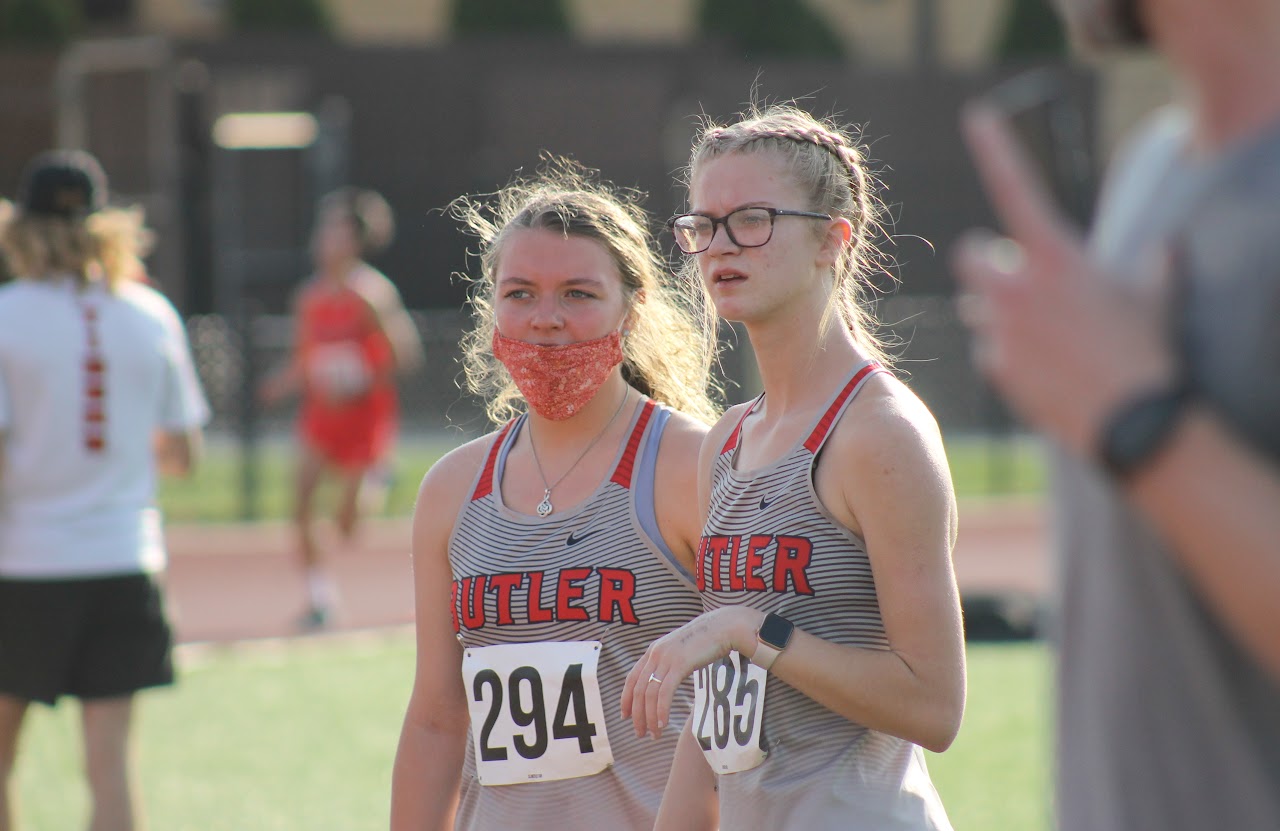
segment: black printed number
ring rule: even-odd
[[[596,727],[589,719],[587,711],[586,696],[582,680],[582,664],[572,664],[568,668],[564,677],[561,692],[552,726],[552,735],[557,739],[577,738],[579,745],[579,751],[583,754],[591,753],[593,749],[592,737],[598,732]],[[571,723],[566,721],[571,706],[573,719]]]
[[[540,674],[531,667],[523,666],[516,669],[509,678],[510,706],[512,719],[520,727],[534,726],[534,739],[532,743],[527,742],[522,734],[513,735],[513,740],[516,750],[524,759],[538,759],[547,751],[548,739],[546,725],[544,697]],[[530,705],[526,710],[521,692],[521,682],[528,682],[530,694]]]
[[[490,709],[486,717],[481,732],[480,751],[483,761],[495,761],[508,759],[507,749],[503,747],[494,748],[489,745],[489,738],[499,716],[503,700],[503,690],[500,678],[496,672],[490,669],[478,671],[473,682],[473,695],[477,702],[484,702],[483,686],[491,687],[493,699]]]
[[[728,656],[698,670],[697,685],[705,699],[695,734],[704,751],[710,751],[713,743],[720,750],[726,749],[731,737],[738,746],[745,747],[750,743],[759,695],[759,681],[748,678],[749,660],[743,656],[741,673]],[[735,677],[738,682],[734,690]]]
[[[548,748],[547,712],[542,677],[534,667],[522,666],[512,672],[508,680],[505,697],[511,720],[519,727],[533,727],[532,741],[526,733],[513,736],[513,744],[517,753],[526,760],[543,757]],[[557,739],[577,739],[580,754],[593,752],[593,738],[599,729],[589,720],[585,689],[582,679],[583,664],[572,664],[566,669],[551,726],[550,737]],[[504,709],[504,690],[500,676],[492,669],[478,671],[473,682],[473,700],[482,703],[489,698],[489,708],[481,729],[480,740],[480,757],[486,761],[508,760],[508,748],[491,744],[493,730]]]

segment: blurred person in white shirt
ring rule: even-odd
[[[186,475],[195,461],[208,408],[194,370],[184,326],[171,303],[148,285],[140,258],[150,241],[139,211],[107,207],[107,179],[95,158],[81,151],[50,151],[37,156],[25,170],[17,204],[0,203],[0,244],[15,279],[0,288],[0,831],[9,831],[14,811],[9,795],[21,724],[32,700],[52,706],[64,695],[81,700],[92,831],[127,831],[141,826],[140,803],[131,762],[131,724],[136,691],[172,683],[171,635],[159,579],[167,561],[155,497],[157,472]]]

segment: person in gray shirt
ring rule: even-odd
[[[1087,244],[1053,208],[998,109],[979,100],[966,110],[963,127],[979,173],[1007,237],[976,233],[956,247],[954,266],[963,291],[960,312],[974,333],[974,360],[1022,418],[1053,441],[1060,580],[1056,810],[1060,829],[1280,829],[1280,324],[1280,3],[1268,0],[1058,0],[1072,31],[1096,47],[1145,35],[1182,81],[1183,101],[1158,113],[1126,144],[1108,175]]]

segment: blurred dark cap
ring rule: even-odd
[[[30,161],[24,171],[19,190],[19,202],[25,213],[70,218],[83,217],[104,207],[107,200],[107,178],[99,162],[88,152],[77,150],[51,150],[40,154]]]

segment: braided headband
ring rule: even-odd
[[[752,131],[746,141],[769,138],[781,139],[798,143],[815,145],[828,151],[838,160],[845,170],[855,198],[861,193],[862,187],[856,150],[839,134],[820,128],[809,128],[793,130],[762,130]],[[715,143],[729,136],[729,128],[716,127],[704,132],[703,137],[704,143]]]

